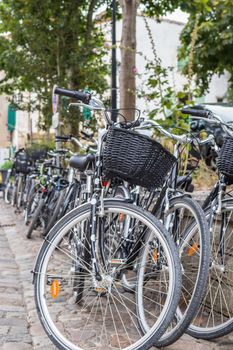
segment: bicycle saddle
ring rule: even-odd
[[[95,155],[93,154],[87,154],[85,155],[74,155],[71,157],[69,162],[70,166],[83,172],[84,171],[85,171],[89,163],[93,163],[95,159]]]

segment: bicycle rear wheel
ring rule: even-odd
[[[117,200],[104,200],[104,215],[98,216],[97,228],[96,261],[99,267],[101,279],[96,278],[90,251],[90,239],[87,228],[90,216],[91,204],[86,204],[72,210],[55,225],[47,236],[41,248],[36,262],[34,275],[35,300],[39,317],[46,332],[54,344],[61,349],[147,349],[153,346],[154,339],[159,339],[173,317],[180,296],[181,276],[179,257],[174,243],[162,226],[152,215],[133,205]],[[126,248],[122,233],[125,218],[130,216],[134,223],[133,230],[138,249],[134,250],[134,255],[138,256],[140,247],[142,252],[139,256],[138,278],[136,284],[136,294],[127,293],[122,286],[121,275],[124,271],[131,268],[133,264],[129,261],[130,253],[125,254]],[[74,279],[80,283],[82,295],[75,304],[74,293]],[[76,247],[78,254],[73,253],[70,242],[70,237],[76,236]],[[148,328],[143,336],[138,325],[142,328]],[[74,275],[74,261],[76,266]]]
[[[160,340],[155,345],[158,347],[168,346],[174,342],[184,333],[191,322],[197,311],[197,308],[201,301],[206,285],[209,267],[210,241],[207,222],[203,210],[195,201],[188,197],[180,196],[170,200],[168,209],[163,215],[163,223],[170,233],[178,246],[182,269],[182,287],[181,298],[177,309],[176,316]]]
[[[205,213],[210,223],[210,230],[212,237],[209,272],[208,281],[204,297],[197,311],[197,314],[192,323],[186,332],[195,337],[205,339],[211,339],[223,336],[233,331],[233,253],[233,199],[226,199],[222,201],[221,214],[212,214],[210,208],[206,209]]]

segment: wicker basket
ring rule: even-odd
[[[229,184],[233,184],[233,138],[229,137],[225,137],[224,141],[219,154],[217,166],[220,173],[222,173],[226,178],[226,182]]]
[[[21,152],[19,153],[18,153],[15,159],[14,166],[15,172],[17,173],[21,173],[25,174],[29,173],[30,169],[31,168],[29,168],[31,164],[28,154],[25,152]]]
[[[146,136],[133,131],[115,127],[111,127],[108,132],[105,146],[103,154],[103,163],[105,176],[108,178],[112,178],[116,177],[127,181],[132,184],[139,185],[146,188],[157,188],[163,185],[165,178],[172,166],[176,162],[176,158],[159,143]]]
[[[42,160],[46,158],[47,156],[47,151],[46,149],[38,150],[29,150],[31,149],[27,150],[27,152],[29,156],[33,163],[34,162],[40,160]]]

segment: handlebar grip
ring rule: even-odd
[[[57,87],[56,87],[54,91],[55,94],[69,97],[74,98],[81,101],[86,104],[89,104],[91,98],[91,94],[90,93],[86,93],[82,91],[78,91],[65,89]]]
[[[193,109],[184,108],[180,111],[184,114],[187,114],[192,116],[196,116],[200,117],[207,118],[209,113],[207,113],[209,112],[205,110]]]
[[[69,136],[56,136],[55,138],[55,142],[64,141],[69,141],[71,137]]]

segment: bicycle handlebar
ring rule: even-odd
[[[181,111],[183,114],[187,114],[193,116],[198,116],[204,118],[208,118],[208,117],[210,113],[209,111],[196,109],[183,108]]]
[[[56,136],[55,138],[55,142],[64,141],[69,141],[71,137],[72,136]]]
[[[81,91],[70,90],[57,87],[56,87],[54,91],[55,94],[69,97],[74,98],[83,102],[83,103],[88,105],[90,101],[91,97],[91,95],[92,94]]]
[[[85,150],[91,150],[93,152],[97,151],[93,148],[94,147],[84,145],[76,138],[72,135],[67,135],[69,136],[56,136],[55,138],[55,142],[59,142],[61,141],[66,142],[70,141],[74,144],[80,148],[84,149]],[[92,139],[93,139],[93,135],[94,134],[90,135],[83,131],[79,132],[86,136],[84,137],[89,140]]]
[[[233,135],[233,126],[226,123],[222,121],[222,119],[217,115],[212,112],[213,111],[208,110],[204,110],[192,109],[185,108],[181,110],[182,113],[191,115],[195,117],[195,119],[202,119],[204,118],[206,122],[211,123],[217,124],[222,126],[224,131],[229,135],[232,137]]]
[[[153,126],[154,127],[158,129],[163,135],[173,139],[180,142],[181,143],[190,143],[194,141],[194,140],[198,142],[199,145],[203,145],[210,142],[214,139],[214,136],[213,135],[209,135],[205,140],[201,140],[198,138],[190,137],[185,134],[181,135],[177,135],[170,132],[165,129],[158,123],[154,121],[150,120],[147,120],[143,122],[140,127],[134,128],[136,129],[140,129]]]
[[[77,138],[73,137],[71,137],[71,142],[75,143],[74,144],[82,149],[83,149],[88,152],[88,151],[95,152],[96,152],[96,149],[95,149],[90,146],[86,146],[84,145],[80,142],[79,141]]]

